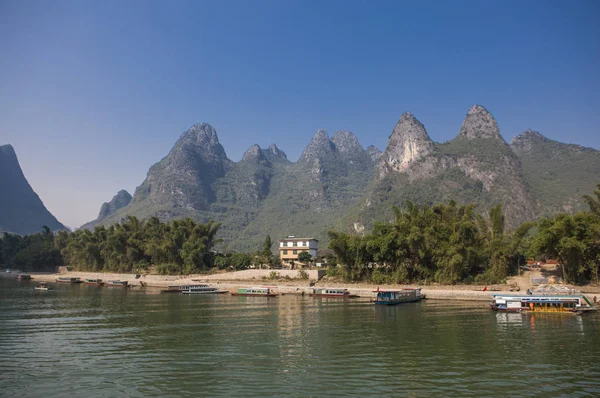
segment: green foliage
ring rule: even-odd
[[[393,208],[394,222],[378,223],[368,235],[360,236],[329,231],[330,247],[344,267],[346,279],[353,281],[366,280],[376,283],[402,283],[434,281],[444,283],[454,283],[467,280],[472,280],[482,271],[485,276],[479,279],[494,280],[501,280],[517,269],[520,257],[517,250],[525,233],[530,227],[514,236],[505,236],[504,231],[504,217],[500,204],[490,211],[491,219],[486,219],[476,213],[474,204],[460,206],[453,202],[431,206],[418,206],[408,200],[404,209]]]
[[[124,222],[106,228],[100,225],[92,232],[88,230],[79,230],[73,233],[61,231],[55,236],[46,228],[39,234],[31,235],[21,238],[6,233],[0,241],[0,251],[4,262],[28,269],[37,270],[50,269],[58,265],[65,265],[81,271],[131,272],[144,272],[154,265],[160,274],[189,274],[213,268],[214,256],[211,250],[217,241],[215,237],[220,225],[213,222],[199,224],[190,219],[176,220],[169,223],[161,223],[155,216],[141,223],[137,218],[129,216]]]
[[[302,262],[300,263],[308,264],[312,262],[313,258],[308,251],[301,251],[298,255],[298,261]]]
[[[280,275],[279,273],[275,271],[271,271],[268,276],[268,279],[273,280],[278,279]]]

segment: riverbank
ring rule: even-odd
[[[110,273],[78,272],[56,273],[30,273],[34,281],[45,282],[54,282],[58,276],[67,277],[78,277],[82,279],[122,280],[127,282],[134,288],[164,289],[170,286],[203,283],[208,283],[233,292],[238,288],[259,285],[273,286],[279,292],[283,294],[307,294],[311,292],[312,287],[326,287],[347,288],[351,294],[366,298],[374,297],[373,291],[377,289],[396,289],[408,287],[420,287],[428,299],[481,301],[489,301],[491,294],[520,294],[510,291],[509,285],[498,285],[490,286],[484,291],[485,286],[465,285],[450,286],[446,285],[425,286],[409,285],[378,285],[362,283],[342,283],[322,280],[311,285],[310,279],[301,279],[279,274],[276,278],[269,278],[272,274],[267,270],[253,270],[253,272],[242,271],[238,273],[182,275],[145,275]],[[596,287],[579,289],[584,293],[591,294],[599,294],[600,290]],[[3,278],[16,278],[17,273],[0,274]],[[293,271],[295,276],[297,271]]]

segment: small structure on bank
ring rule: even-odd
[[[306,265],[298,260],[298,256],[303,252],[308,252],[313,258],[316,257],[318,249],[318,240],[314,238],[297,238],[294,236],[290,236],[279,240],[279,254],[281,261],[284,266],[292,268],[292,265]]]

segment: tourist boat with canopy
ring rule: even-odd
[[[586,296],[582,295],[508,295],[496,294],[492,296],[492,301],[489,306],[490,309],[495,311],[516,312],[540,312],[563,313],[584,313],[596,311],[597,309]]]
[[[353,298],[360,297],[357,295],[351,295],[348,289],[342,288],[329,288],[325,287],[323,288],[313,288],[312,293],[309,293],[309,296],[314,297],[338,298],[343,298],[341,299],[349,298]]]
[[[279,295],[278,293],[274,293],[270,287],[252,287],[248,288],[239,288],[236,292],[230,293],[234,296],[243,296],[264,297],[275,297]]]
[[[380,289],[379,288],[373,292],[377,294],[374,303],[377,305],[395,305],[405,303],[415,302],[419,301],[425,296],[421,294],[421,288],[408,288],[396,290]]]
[[[57,277],[56,280],[56,282],[63,283],[80,283],[82,282],[80,278],[78,277]]]
[[[181,292],[183,294],[219,294],[228,293],[228,290],[220,290],[215,287],[210,286],[205,284],[200,284],[196,285],[187,285],[182,287]]]

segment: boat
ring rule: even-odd
[[[238,288],[237,292],[230,293],[234,296],[243,296],[264,297],[275,297],[279,295],[278,293],[273,293],[272,289],[268,287],[251,287],[249,288]]]
[[[340,298],[353,298],[360,297],[357,295],[351,295],[347,289],[341,288],[314,288],[312,292],[308,296],[315,297]]]
[[[128,281],[116,280],[109,280],[105,283],[109,287],[126,287],[124,288],[130,287],[128,283]]]
[[[49,288],[45,282],[42,282],[38,284],[39,285],[35,287],[35,290],[41,290],[45,291],[52,290],[52,288]]]
[[[424,297],[421,293],[421,288],[404,288],[406,289],[392,290],[388,290],[386,289],[382,290],[378,289],[372,292],[377,293],[374,303],[378,305],[395,305],[405,303],[415,302],[419,301]]]
[[[179,285],[177,286],[168,286],[168,289],[165,289],[161,290],[161,293],[182,293],[182,289],[183,290],[187,289],[190,285]]]
[[[80,283],[82,282],[80,278],[78,277],[57,277],[56,280],[56,282],[63,283]]]
[[[219,294],[228,293],[228,290],[220,290],[215,287],[210,286],[205,284],[201,284],[197,285],[187,285],[182,288],[181,291],[182,294]]]
[[[18,274],[17,277],[18,280],[30,280],[32,279],[31,275],[27,274]]]
[[[92,279],[86,278],[83,283],[86,285],[103,286],[104,284],[105,283],[101,280],[103,279]]]
[[[586,296],[582,295],[508,295],[496,294],[492,296],[492,301],[489,306],[490,309],[495,311],[516,312],[537,312],[580,313],[592,312],[597,310]]]

